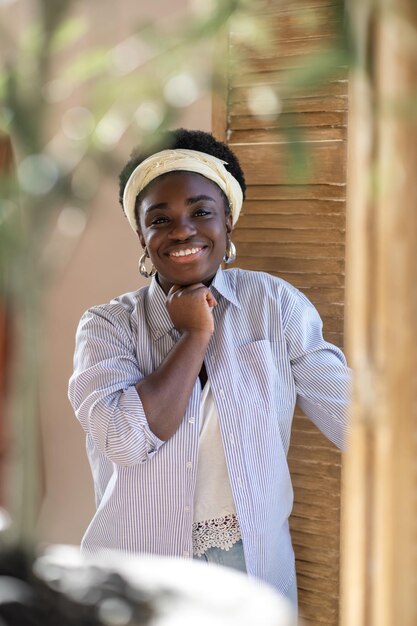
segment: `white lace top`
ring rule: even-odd
[[[241,537],[240,530],[229,480],[217,412],[208,380],[202,392],[201,407],[201,417],[196,485],[194,501],[193,546],[194,555],[201,556],[209,547],[217,547],[228,551]]]

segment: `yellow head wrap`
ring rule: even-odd
[[[125,187],[123,197],[123,208],[133,230],[138,230],[135,214],[135,207],[137,195],[153,180],[164,173],[175,171],[188,171],[200,174],[216,183],[222,190],[228,199],[231,209],[233,225],[237,222],[243,202],[243,194],[239,183],[224,167],[227,162],[208,154],[194,150],[182,149],[171,149],[158,152],[140,163],[132,173]]]

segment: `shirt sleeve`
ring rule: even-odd
[[[127,312],[120,303],[95,307],[87,311],[81,318],[77,332],[73,374],[69,382],[69,398],[76,415],[84,430],[91,438],[94,444],[113,462],[120,465],[132,465],[145,462],[156,454],[163,442],[150,430],[140,398],[134,386],[143,378],[134,352],[132,339],[128,331]]]
[[[341,449],[345,449],[348,430],[351,394],[351,371],[347,366],[345,357],[340,349],[324,340],[322,334],[322,321],[316,309],[302,293],[294,289],[292,296],[293,303],[285,328],[285,333],[297,395],[297,403],[303,411],[330,440]]]

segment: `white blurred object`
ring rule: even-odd
[[[119,553],[104,553],[100,557],[90,558],[82,556],[77,548],[70,546],[52,546],[36,561],[34,569],[36,575],[56,590],[87,604],[96,603],[99,615],[105,624],[130,624],[131,612],[130,607],[137,591],[138,602],[145,601],[151,605],[153,614],[148,622],[152,626],[296,626],[297,620],[294,609],[288,601],[268,586],[231,569],[189,560],[151,556],[125,557]],[[129,587],[125,597],[113,592],[108,583],[115,575],[122,578]],[[107,597],[97,597],[97,584],[106,589]]]
[[[9,529],[11,526],[12,521],[10,516],[8,512],[4,508],[0,508],[0,532],[3,532]]]

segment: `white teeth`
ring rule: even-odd
[[[202,249],[200,248],[190,248],[192,249],[180,250],[176,252],[172,252],[171,255],[177,257],[187,256],[191,254],[194,254],[200,251]]]

